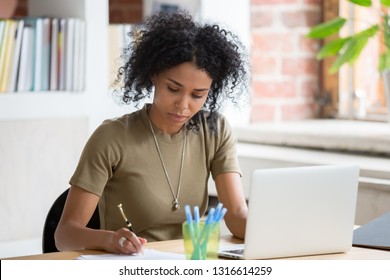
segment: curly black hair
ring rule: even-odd
[[[120,97],[124,103],[129,104],[133,103],[137,107],[144,98],[150,97],[153,89],[151,77],[165,70],[186,62],[191,62],[199,69],[205,71],[213,81],[205,103],[201,111],[209,111],[207,121],[211,129],[216,130],[217,111],[221,108],[222,104],[226,99],[230,99],[234,104],[238,104],[240,100],[247,94],[248,63],[246,51],[238,37],[231,32],[221,28],[215,24],[201,24],[195,21],[188,13],[181,11],[172,14],[163,12],[149,16],[140,29],[130,32],[131,42],[124,50],[123,56],[125,63],[119,70],[116,82],[122,85],[122,89],[119,93]],[[199,129],[200,123],[200,112],[198,112],[187,125],[188,129]]]

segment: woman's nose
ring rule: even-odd
[[[178,98],[175,103],[175,107],[181,110],[187,109],[188,107],[189,102],[188,97],[184,96],[182,96]]]

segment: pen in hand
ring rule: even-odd
[[[125,215],[123,210],[122,208],[122,204],[118,204],[118,207],[124,220],[125,220],[127,227],[131,232],[134,232],[132,226],[132,225]],[[146,239],[145,239],[138,237],[139,242],[141,242],[141,246],[146,243]],[[123,242],[125,242],[120,240],[126,240],[126,237],[121,237],[119,241],[121,246],[122,248],[123,246]],[[141,248],[139,252],[137,252],[143,254],[143,249]]]
[[[119,204],[118,207],[121,213],[123,218],[125,221],[127,225],[127,228],[131,231],[133,232],[132,224],[129,221],[124,213],[123,209],[122,208],[122,204]]]

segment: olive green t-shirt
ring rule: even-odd
[[[104,121],[91,136],[84,148],[77,167],[70,181],[70,185],[75,185],[100,196],[99,207],[100,220],[102,229],[116,230],[126,225],[117,206],[121,203],[124,211],[131,222],[136,234],[151,241],[155,241],[181,238],[181,225],[185,218],[184,205],[199,206],[201,214],[205,212],[208,202],[208,190],[207,186],[210,173],[214,178],[221,173],[234,172],[241,173],[238,162],[235,145],[236,140],[228,123],[222,115],[218,115],[218,133],[211,131],[206,121],[207,113],[202,113],[200,130],[196,131],[184,129],[174,135],[165,134],[156,127],[154,129],[161,153],[175,196],[177,191],[185,132],[187,135],[180,192],[178,198],[181,208],[175,212],[172,207],[174,198],[166,177],[152,134],[147,113],[148,104],[140,110],[118,118]]]

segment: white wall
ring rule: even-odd
[[[241,40],[249,53],[251,48],[250,21],[250,0],[203,0],[201,7],[201,19],[206,20],[215,21],[222,26],[236,34]],[[233,127],[242,125],[249,124],[250,108],[249,104],[242,103],[238,109],[232,106],[228,106],[224,109],[224,113]]]

